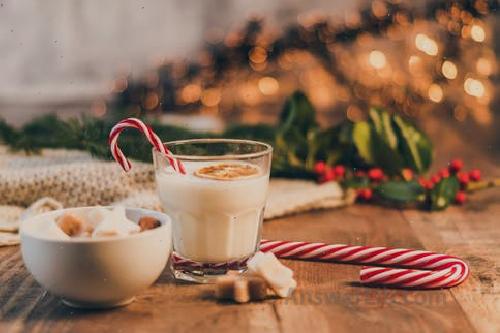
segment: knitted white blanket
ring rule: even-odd
[[[154,173],[151,165],[135,162],[131,171],[126,173],[115,163],[96,159],[84,152],[63,150],[45,150],[39,155],[11,154],[4,147],[0,147],[0,246],[17,243],[18,239],[16,232],[20,217],[27,207],[42,198],[51,198],[65,207],[97,205],[114,205],[119,204],[158,210],[163,210],[155,191]],[[340,186],[335,182],[319,185],[309,181],[281,179],[272,179],[270,183],[269,195],[264,218],[268,219],[315,209],[339,207],[352,202],[352,196],[346,197]],[[33,214],[59,206],[54,205],[38,204],[28,212]]]

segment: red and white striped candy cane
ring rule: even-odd
[[[130,162],[118,146],[117,141],[121,132],[127,128],[136,128],[144,134],[146,138],[153,146],[156,149],[166,157],[169,163],[175,171],[184,174],[186,173],[184,165],[180,161],[173,157],[172,153],[165,147],[161,140],[153,131],[151,127],[145,124],[140,120],[136,118],[127,118],[117,123],[111,130],[108,139],[112,155],[118,164],[119,163],[127,173],[131,168]]]
[[[279,258],[324,261],[347,262],[357,264],[365,264],[385,266],[393,266],[389,267],[363,266],[360,271],[360,282],[364,284],[389,285],[394,287],[422,289],[446,288],[455,286],[463,282],[469,276],[469,266],[459,258],[424,250],[404,249],[393,248],[307,242],[280,241],[262,240],[260,244],[260,250],[264,252],[272,252]]]

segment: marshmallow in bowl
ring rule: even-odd
[[[111,211],[107,211],[100,222],[95,228],[91,237],[121,236],[129,235],[131,234],[140,232],[140,227],[135,223],[130,220],[126,217],[125,208],[121,206],[116,206]]]
[[[149,216],[143,216],[138,223],[133,222],[127,217],[125,208],[121,206],[117,206],[110,209],[103,207],[96,207],[86,210],[70,210],[51,221],[46,221],[45,234],[52,238],[60,239],[77,238],[91,238],[125,236],[152,229],[160,226],[162,224],[156,219]]]

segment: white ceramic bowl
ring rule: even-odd
[[[59,210],[41,214],[23,221],[20,232],[22,257],[26,266],[40,284],[50,292],[62,298],[64,303],[70,306],[92,308],[104,308],[125,305],[133,301],[135,295],[149,286],[158,278],[164,269],[170,256],[171,250],[172,228],[170,219],[167,215],[154,211],[127,207],[126,212],[128,218],[136,222],[143,216],[152,216],[161,221],[162,225],[155,229],[128,236],[99,239],[55,240],[45,237],[37,228],[37,223],[43,219],[54,218],[70,210],[88,210],[94,207],[82,207]]]

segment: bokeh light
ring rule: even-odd
[[[416,48],[421,51],[431,56],[436,56],[438,53],[438,46],[436,42],[425,34],[421,33],[420,33],[416,35],[415,42]]]
[[[443,62],[442,67],[442,72],[443,74],[446,78],[451,80],[456,78],[458,73],[458,71],[457,66],[451,61],[447,60]]]
[[[474,24],[471,26],[470,33],[471,39],[477,42],[483,42],[485,39],[485,33],[484,29],[480,26],[476,24]]]
[[[431,84],[428,90],[428,95],[430,100],[436,103],[438,103],[442,101],[443,97],[443,91],[440,85],[436,84]]]
[[[276,94],[279,90],[279,84],[277,80],[275,78],[271,77],[262,77],[258,82],[258,86],[260,91],[265,95],[272,95]]]
[[[383,52],[376,50],[374,50],[370,52],[369,57],[369,62],[373,68],[377,69],[381,69],[385,67],[387,60],[386,62],[386,57]]]
[[[464,89],[466,93],[472,96],[478,97],[482,97],[483,96],[485,92],[485,88],[482,82],[478,80],[471,78],[467,78],[464,83]]]

